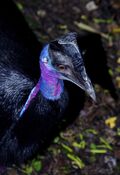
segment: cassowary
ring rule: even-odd
[[[84,44],[84,36],[78,37],[77,33],[70,33],[51,42],[46,44],[41,51],[41,45],[36,38],[27,25],[24,19],[12,1],[8,0],[3,0],[0,5],[0,164],[9,165],[14,163],[18,164],[24,162],[30,158],[38,151],[42,151],[61,128],[65,124],[65,120],[71,122],[78,115],[81,108],[83,107],[84,103],[85,92],[95,100],[95,94],[90,80],[86,72],[83,59],[82,50],[86,49]],[[88,55],[85,58],[85,62],[92,56]],[[90,65],[86,63],[88,69]],[[87,50],[90,48],[87,44]],[[100,48],[101,51],[104,48]],[[80,44],[81,50],[79,47]]]
[[[79,114],[78,106],[83,105],[78,103],[83,99],[84,93],[80,91],[82,93],[77,93],[78,90],[74,86],[68,85],[70,87],[65,86],[63,80],[68,80],[85,90],[91,97],[95,99],[94,91],[86,72],[81,54],[77,44],[76,35],[75,33],[70,33],[47,44],[46,44],[41,53],[41,46],[38,42],[35,37],[26,24],[24,20],[14,4],[10,1],[7,0],[2,2],[0,8],[0,99],[1,97],[0,104],[0,164],[22,163],[34,154],[38,149],[42,150],[46,142],[49,142],[50,137],[56,132],[57,127],[60,127],[60,122],[64,119],[74,117]],[[73,103],[75,99],[78,104],[74,107]],[[72,92],[68,92],[70,88]]]

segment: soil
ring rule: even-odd
[[[120,99],[117,103],[110,95],[109,92],[96,85],[96,92],[100,102],[96,105],[92,104],[86,96],[86,102],[84,107],[76,121],[62,132],[60,134],[53,142],[44,155],[39,155],[33,160],[26,165],[21,165],[21,167],[11,167],[7,168],[4,174],[13,175],[22,175],[26,174],[39,175],[120,175]],[[76,0],[72,1],[68,0],[46,0],[42,1],[38,0],[14,0],[20,10],[21,10],[29,24],[37,36],[40,41],[44,43],[70,31],[80,32],[82,30],[90,30],[85,27],[82,29],[76,25],[81,22],[94,29],[98,32],[104,33],[108,38],[103,37],[103,43],[108,57],[109,73],[110,73],[116,88],[119,98],[120,96],[120,26],[120,1],[116,0],[96,0],[92,1],[88,0]]]

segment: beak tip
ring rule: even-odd
[[[91,93],[93,94],[90,94],[90,96],[96,104],[97,101],[95,93]]]
[[[91,87],[90,85],[89,89],[87,89],[87,93],[92,99],[95,103],[97,102],[96,95],[93,87],[91,83]]]

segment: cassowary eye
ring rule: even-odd
[[[58,65],[59,70],[63,71],[64,70],[67,68],[63,65]]]

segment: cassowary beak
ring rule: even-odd
[[[94,89],[90,80],[89,77],[88,77],[84,66],[82,66],[82,69],[79,74],[77,71],[73,70],[72,70],[70,74],[66,74],[65,76],[65,73],[62,77],[62,79],[67,80],[75,84],[82,89],[96,102],[96,97]]]

